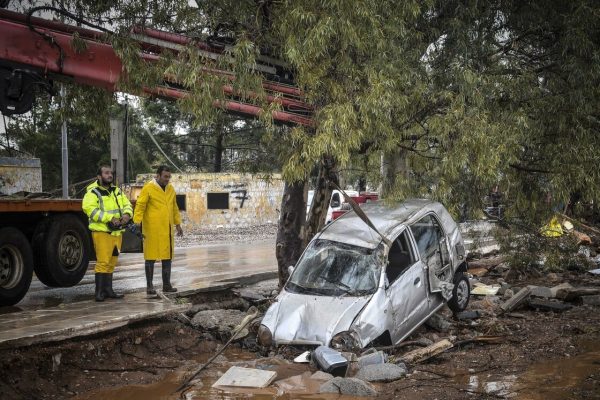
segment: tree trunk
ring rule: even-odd
[[[407,157],[406,156],[406,150],[402,149],[397,149],[396,151],[390,154],[386,154],[383,158],[382,163],[382,175],[383,183],[380,195],[382,197],[386,197],[393,192],[396,184],[396,180],[400,177],[400,179],[408,179],[409,170]]]
[[[333,181],[337,183],[338,179],[335,159],[331,156],[325,154],[322,158],[317,181],[313,197],[305,232],[304,245],[308,244],[315,234],[322,229],[326,221],[327,213],[332,192],[332,190],[328,182]]]
[[[278,264],[279,286],[282,287],[289,278],[288,267],[295,264],[298,260],[304,249],[304,234],[303,230],[306,217],[305,190],[306,181],[294,183],[285,182],[284,192],[282,198],[281,208],[276,243],[276,256]]]
[[[222,157],[224,149],[223,146],[224,134],[221,126],[219,126],[220,130],[217,134],[215,145],[214,169],[214,172],[221,172],[222,170]]]

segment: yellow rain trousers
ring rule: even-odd
[[[120,252],[122,241],[122,235],[111,235],[110,233],[104,232],[92,231],[92,235],[96,256],[96,260],[95,273],[104,273],[111,274],[113,273],[118,260],[117,254]]]

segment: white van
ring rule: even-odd
[[[337,190],[333,190],[329,204],[328,210],[327,212],[326,223],[332,222],[333,216],[334,211],[342,210],[343,205],[346,203],[343,194]],[[308,215],[312,202],[314,194],[314,190],[309,190],[308,194],[307,203],[307,208],[306,212],[308,218]],[[359,196],[359,192],[352,190],[345,190],[346,194],[351,197],[355,197]]]

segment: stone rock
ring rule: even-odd
[[[398,380],[407,374],[407,368],[402,364],[397,365],[395,364],[388,363],[384,364],[374,364],[368,365],[360,369],[355,377],[362,380],[370,382],[390,382]]]
[[[452,324],[440,315],[438,314],[434,314],[424,323],[428,326],[440,332],[445,332],[449,330],[452,325]]]
[[[368,383],[362,380],[355,378],[347,378],[337,377],[320,386],[319,393],[330,393],[365,397],[368,396],[376,396],[377,394],[376,390]]]
[[[310,379],[316,380],[329,381],[335,378],[330,374],[322,371],[318,371],[316,372],[310,376]]]
[[[507,300],[514,296],[513,290],[511,289],[507,289],[504,293],[502,297],[503,300]]]
[[[476,319],[481,317],[481,312],[478,310],[472,310],[468,311],[464,311],[460,312],[455,316],[460,320],[465,320]]]
[[[201,330],[215,332],[222,338],[230,338],[235,329],[241,322],[246,315],[245,313],[238,310],[208,310],[199,312],[191,319],[192,326]]]
[[[534,297],[546,298],[550,298],[554,297],[551,288],[540,286],[534,286],[532,285],[528,287],[531,289],[531,296]]]

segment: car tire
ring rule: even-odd
[[[11,306],[19,302],[26,294],[31,284],[33,273],[33,260],[31,247],[25,235],[15,228],[8,227],[0,229],[0,306]]]
[[[49,287],[70,287],[79,283],[84,276],[88,268],[91,251],[89,235],[86,227],[76,215],[67,214],[52,216],[39,232],[35,234],[36,240],[34,240],[35,270],[39,280]]]
[[[462,311],[466,309],[468,305],[470,296],[470,285],[469,281],[467,277],[464,273],[460,272],[455,274],[454,281],[453,296],[448,302],[448,306],[454,314]]]

